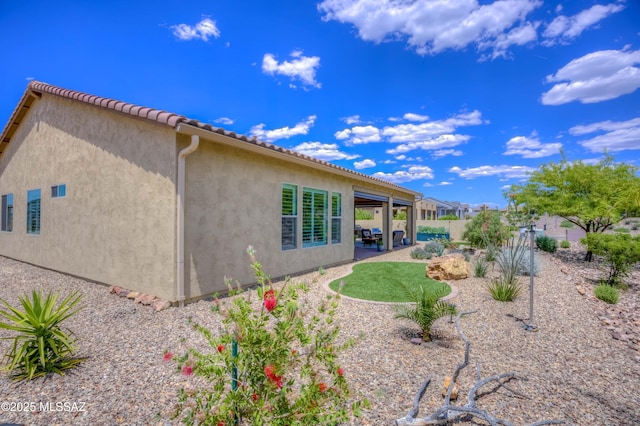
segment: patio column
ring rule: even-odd
[[[384,223],[383,235],[385,248],[389,251],[393,250],[393,196],[389,194],[389,199],[385,209],[387,214]]]

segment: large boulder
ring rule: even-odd
[[[458,280],[468,278],[470,274],[470,267],[463,254],[458,253],[454,253],[431,259],[427,265],[426,270],[426,276],[433,279],[442,281],[449,280]]]

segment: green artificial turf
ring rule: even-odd
[[[411,288],[415,288],[422,284],[427,284],[427,288],[434,292],[438,290],[444,285],[447,289],[446,294],[450,293],[451,289],[447,284],[425,277],[425,263],[399,262],[367,262],[354,265],[352,274],[332,282],[328,286],[335,291],[338,291],[341,280],[345,283],[342,289],[342,294],[350,297],[374,301],[389,302],[412,302],[403,288],[402,283]]]

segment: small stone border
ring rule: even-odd
[[[336,291],[332,290],[329,286],[330,283],[336,280],[341,279],[349,275],[353,272],[353,265],[357,263],[353,263],[348,265],[346,272],[335,278],[329,280],[325,280],[322,284],[323,289],[327,292],[331,294],[338,294]],[[372,304],[385,305],[394,305],[399,303],[397,302],[390,302],[374,301],[362,299],[355,298],[347,296],[340,294],[340,297],[352,301]],[[443,301],[447,301],[457,296],[459,292],[458,288],[450,283],[448,282],[444,282],[451,287],[451,292],[446,296],[440,299]],[[370,263],[376,263],[374,262],[367,262]]]
[[[136,303],[139,303],[145,306],[149,306],[153,308],[156,313],[169,308],[172,304],[168,300],[162,299],[152,295],[129,290],[118,286],[112,286],[108,288],[109,293],[114,294],[122,298],[126,297],[128,299],[132,300]]]

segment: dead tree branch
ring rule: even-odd
[[[463,362],[458,365],[448,386],[443,405],[436,409],[431,415],[418,419],[419,405],[431,381],[430,377],[425,380],[414,399],[414,406],[407,416],[395,420],[395,426],[411,426],[444,425],[467,416],[477,417],[486,421],[492,426],[502,425],[507,426],[513,426],[509,421],[497,417],[485,410],[476,407],[476,401],[479,397],[478,392],[482,387],[490,383],[496,383],[496,386],[489,392],[494,392],[502,387],[511,391],[505,384],[511,380],[519,378],[512,372],[498,374],[482,379],[479,365],[476,366],[478,380],[469,391],[466,404],[462,406],[451,405],[451,393],[462,370],[469,365],[470,342],[461,329],[459,322],[461,316],[470,314],[476,311],[460,312],[455,318],[455,326],[458,333],[465,343],[465,353]],[[554,424],[564,424],[564,420],[544,420],[530,424],[530,426],[540,426]],[[525,397],[527,396],[514,392],[517,396]]]

